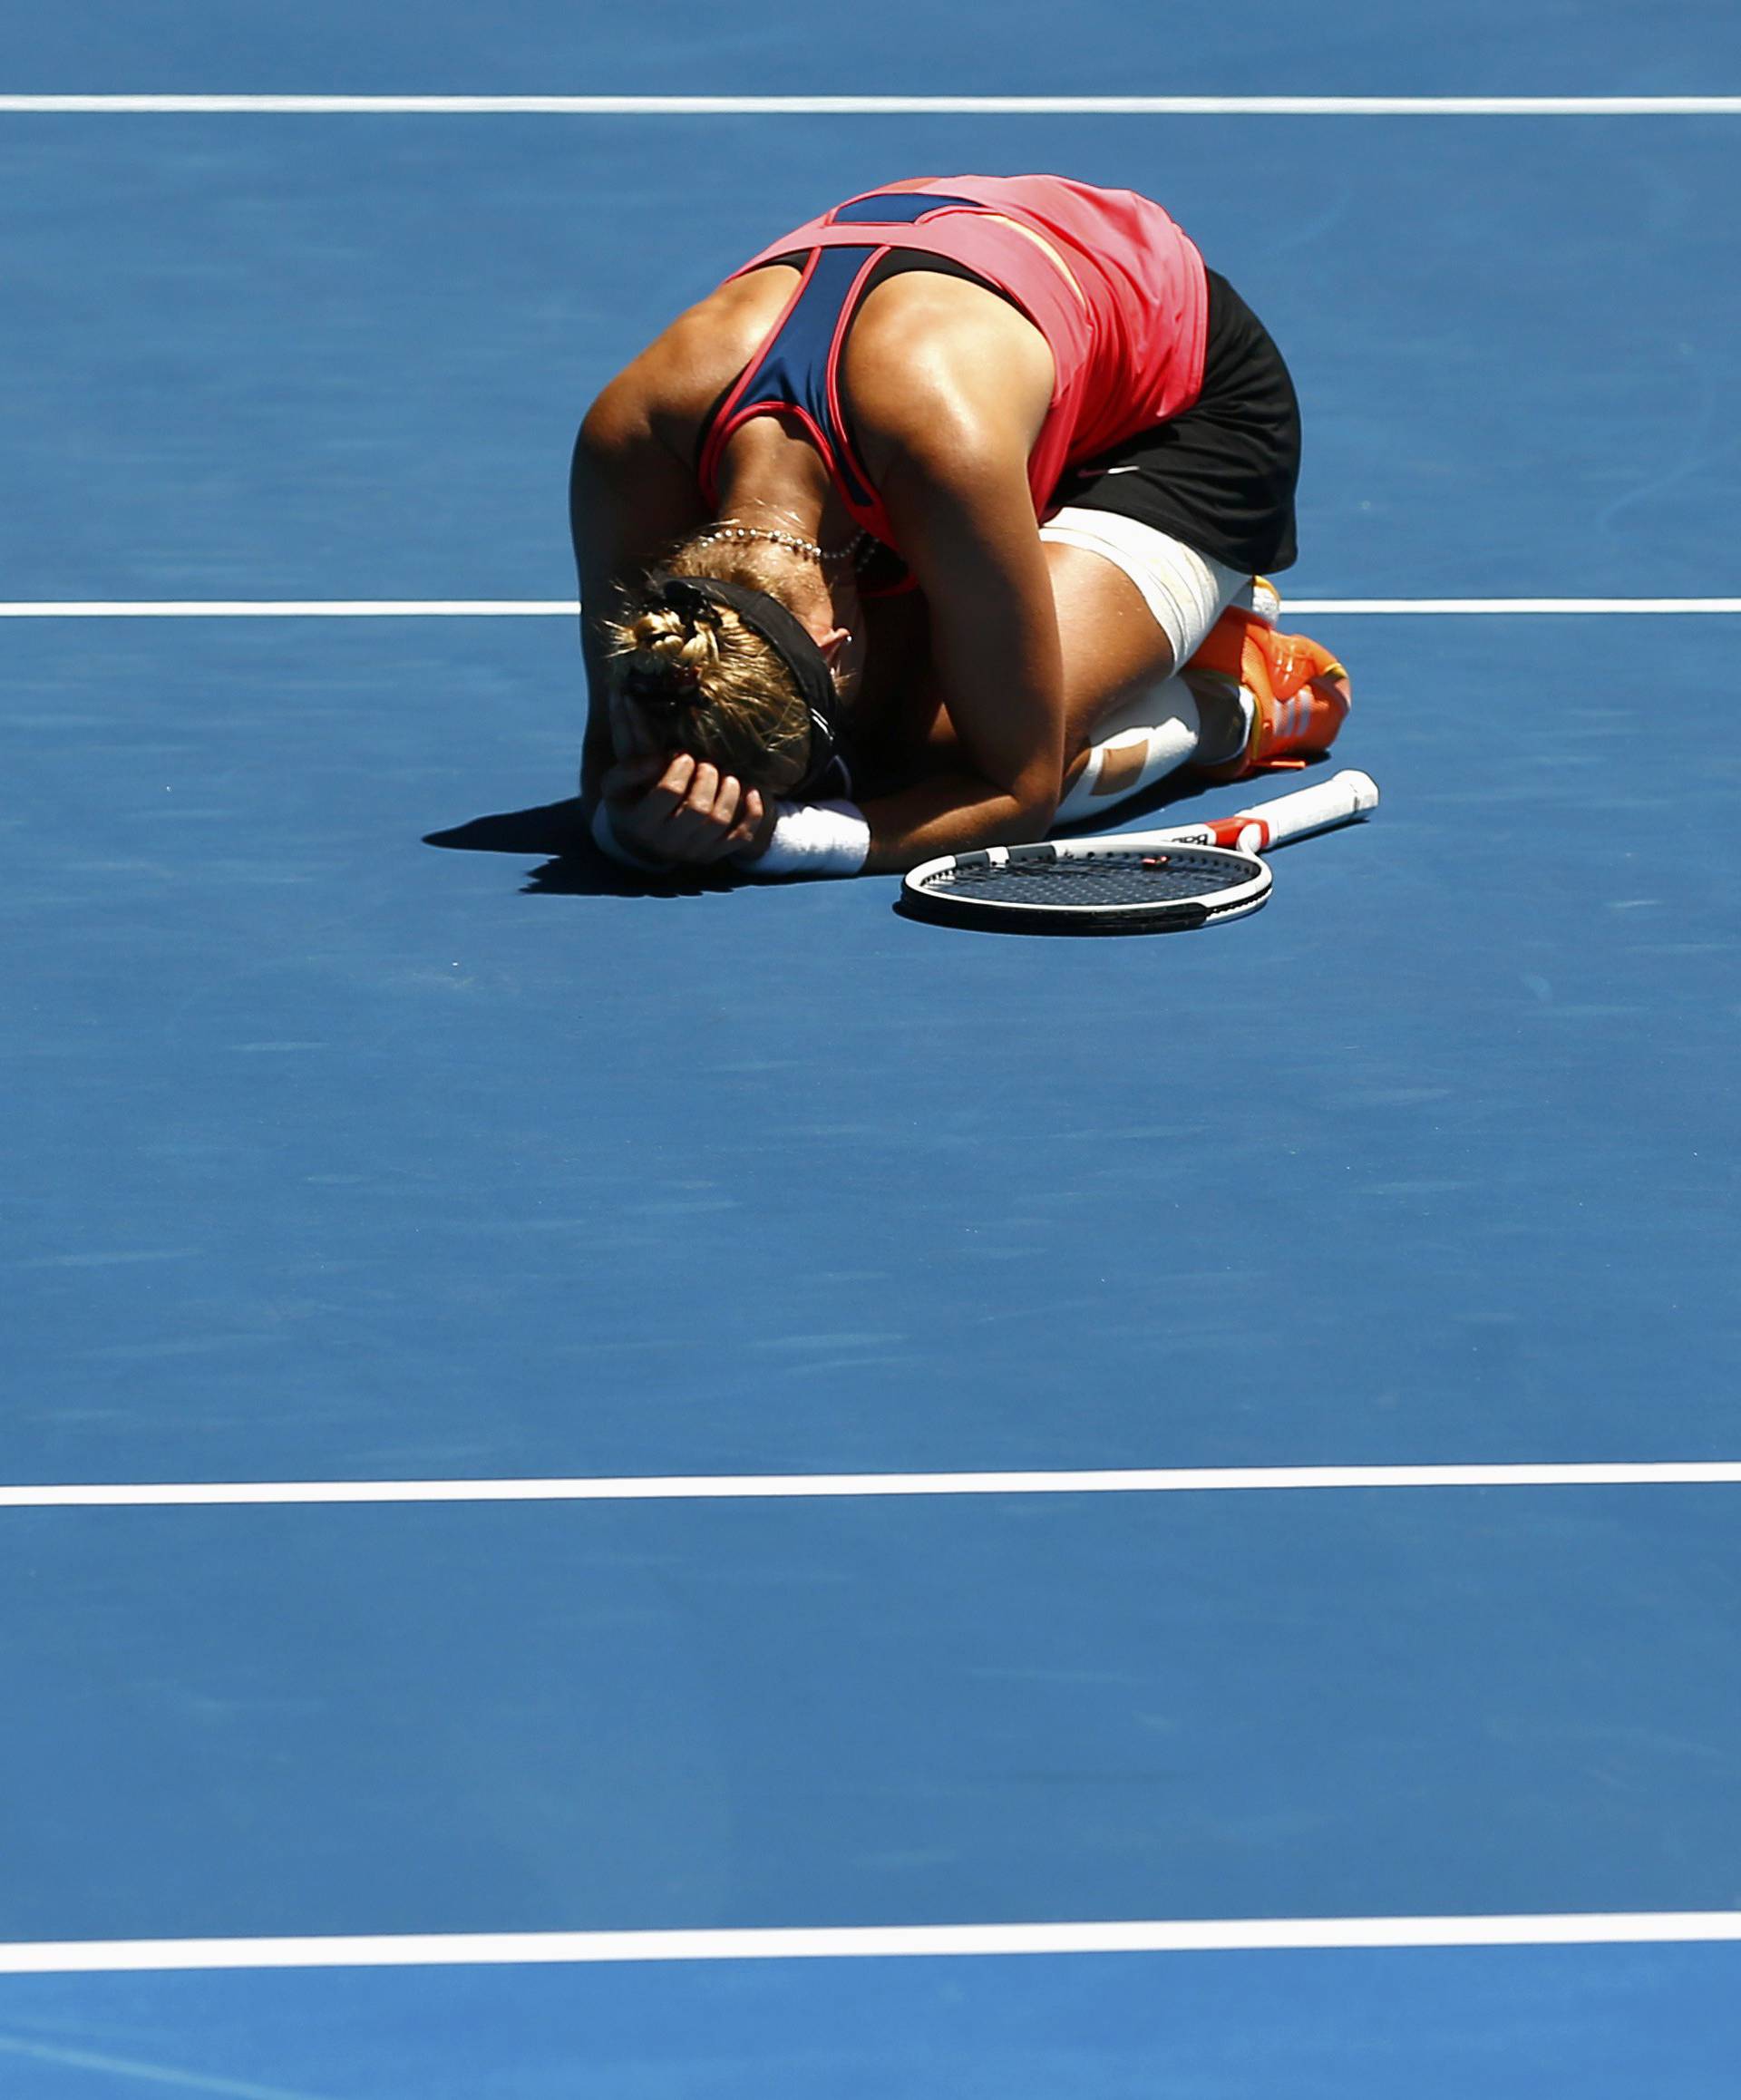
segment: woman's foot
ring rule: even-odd
[[[1279,601],[1271,586],[1258,578],[1253,594],[1255,609],[1229,607],[1182,674],[1196,697],[1202,719],[1201,753],[1224,753],[1221,757],[1200,756],[1196,769],[1210,781],[1234,781],[1265,769],[1300,766],[1332,745],[1350,711],[1351,697],[1347,671],[1329,652],[1306,637],[1277,634],[1272,624]]]

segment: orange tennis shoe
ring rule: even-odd
[[[1279,634],[1273,627],[1280,600],[1273,587],[1260,578],[1252,590],[1252,608],[1229,607],[1182,673],[1194,691],[1204,685],[1222,698],[1242,689],[1250,708],[1251,728],[1244,749],[1231,760],[1194,769],[1204,778],[1218,782],[1234,781],[1265,770],[1299,767],[1331,746],[1351,710],[1351,695],[1347,671],[1327,650],[1306,637]]]

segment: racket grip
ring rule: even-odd
[[[1352,822],[1376,807],[1379,797],[1376,783],[1364,772],[1347,768],[1328,779],[1239,812],[1213,825],[1217,842],[1253,851]]]

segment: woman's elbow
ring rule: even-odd
[[[1020,821],[1024,827],[1020,836],[1026,839],[1043,838],[1049,831],[1063,797],[1064,786],[1060,764],[1049,761],[1026,768],[1015,783],[1015,798],[1018,805]]]
[[[1008,791],[984,842],[987,844],[1012,844],[1036,841],[1046,837],[1055,821],[1061,798],[1061,786],[1057,782],[1043,779],[1034,782],[1020,782]]]

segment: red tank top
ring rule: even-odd
[[[1040,329],[1053,354],[1056,375],[1048,413],[1027,462],[1036,517],[1046,518],[1066,471],[1192,405],[1202,385],[1208,289],[1201,254],[1162,208],[1131,191],[1100,190],[1054,176],[958,177],[907,180],[848,201],[771,244],[733,276],[779,259],[802,258],[803,277],[775,326],[722,403],[704,438],[699,473],[705,501],[716,502],[719,457],[733,433],[754,416],[774,413],[800,423],[818,445],[834,483],[855,520],[886,545],[895,544],[885,510],[855,456],[840,402],[839,366],[846,333],[869,274],[890,249],[931,254],[958,263],[1002,292]]]

